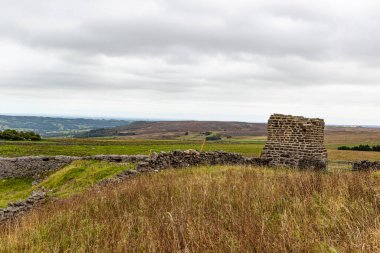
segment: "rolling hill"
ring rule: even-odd
[[[96,129],[83,134],[82,137],[96,137],[119,136],[135,136],[139,138],[147,138],[168,139],[183,136],[187,133],[190,134],[200,134],[209,131],[218,132],[225,136],[261,136],[266,135],[266,123],[229,122],[223,121],[144,121],[137,121],[125,126],[110,128]]]
[[[79,137],[108,137],[117,136],[121,138],[152,139],[174,139],[180,137],[184,139],[188,133],[190,139],[199,136],[206,131],[217,132],[225,136],[237,137],[252,136],[267,136],[267,124],[263,123],[232,122],[216,121],[137,121],[125,126],[121,126],[110,128],[106,128],[91,130],[85,133],[81,133]],[[344,126],[327,126],[325,130],[326,143],[380,143],[380,128],[376,127]]]
[[[120,120],[96,119],[74,118],[43,117],[33,116],[10,116],[0,115],[0,130],[9,129],[13,129],[23,131],[33,131],[38,133],[45,137],[71,136],[80,132],[92,130],[92,129],[107,128],[118,126],[127,125],[132,122],[128,120]]]

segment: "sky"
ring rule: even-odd
[[[265,122],[272,113],[279,113],[324,118],[327,124],[380,125],[380,2],[373,0],[310,0],[306,1],[288,0],[122,0],[37,0],[1,0],[0,17],[0,114],[15,115],[35,115],[77,117],[214,120]]]

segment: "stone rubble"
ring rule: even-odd
[[[184,168],[193,166],[208,165],[245,165],[264,166],[268,166],[269,160],[257,158],[248,158],[236,153],[232,153],[220,151],[206,152],[199,152],[195,150],[190,150],[182,151],[176,150],[178,151],[167,152],[153,153],[148,161],[139,162],[136,170],[140,172],[149,171],[159,170],[171,168]]]
[[[352,166],[352,169],[356,171],[361,171],[376,170],[380,170],[380,162],[373,162],[366,160],[362,161],[354,162]]]
[[[8,204],[6,208],[0,209],[0,223],[1,223],[7,220],[15,218],[20,215],[28,211],[37,205],[41,204],[45,202],[46,195],[46,191],[43,187],[41,189],[34,191],[26,200],[9,203]]]

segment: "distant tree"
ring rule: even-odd
[[[352,146],[354,147],[342,146],[338,147],[338,150],[345,150],[362,151],[373,151],[380,152],[380,145],[376,145],[372,146],[372,147],[367,144],[366,145]]]
[[[185,136],[188,136],[189,134],[188,130],[186,133],[185,131]]]
[[[26,132],[13,130],[14,129],[7,129],[3,131],[0,131],[0,139],[4,140],[21,141],[39,141],[41,140],[41,136],[38,134],[34,132],[30,131]]]
[[[222,138],[223,137],[219,134],[214,134],[216,135],[207,136],[206,139],[208,141],[212,141],[221,140]]]
[[[211,131],[207,131],[203,134],[206,136],[208,136],[212,134],[212,132]]]
[[[360,146],[356,146],[352,148],[352,150],[363,151],[372,151],[372,148],[368,145],[358,145]]]

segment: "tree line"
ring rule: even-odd
[[[7,129],[3,131],[0,131],[0,140],[4,140],[21,141],[39,141],[41,140],[41,136],[38,134],[32,131],[19,131],[11,129]]]
[[[357,146],[351,147],[346,146],[342,146],[338,147],[338,150],[346,150],[363,151],[371,151],[380,152],[380,145],[372,145],[374,146],[366,145],[361,145]]]

